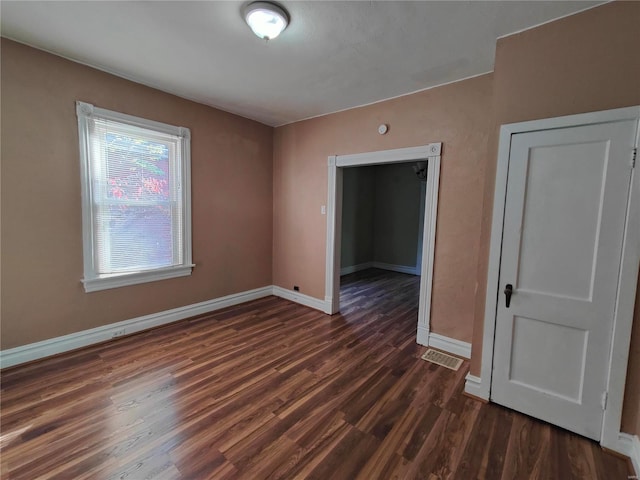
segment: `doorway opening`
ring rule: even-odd
[[[426,190],[426,162],[414,163],[408,162],[367,166],[343,167],[342,221],[340,278],[341,288],[340,307],[343,314],[364,303],[381,302],[380,309],[384,310],[385,300],[400,294],[404,298],[402,305],[413,305],[418,310],[424,219],[424,202]],[[401,292],[397,291],[400,285],[404,285]]]
[[[340,283],[344,170],[349,167],[368,166],[414,162],[427,162],[427,176],[425,185],[422,245],[420,252],[419,270],[421,274],[417,329],[417,343],[427,346],[429,342],[429,333],[435,238],[435,233],[441,152],[442,143],[432,143],[423,146],[348,155],[330,156],[328,160],[327,248],[326,257],[325,303],[330,306],[330,314],[337,313],[340,309]]]

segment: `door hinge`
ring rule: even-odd
[[[637,147],[635,147],[632,152],[631,167],[631,168],[635,168],[637,155]]]
[[[602,394],[601,401],[602,411],[606,410],[608,397],[608,392],[606,391],[605,390]]]

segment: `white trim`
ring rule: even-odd
[[[621,427],[626,377],[637,287],[638,271],[640,264],[640,177],[637,166],[632,170],[621,262],[618,284],[618,289],[614,315],[607,385],[608,396],[607,407],[604,411],[601,442],[602,447],[613,449],[617,442],[617,438]],[[635,110],[635,117],[638,122],[636,134],[635,147],[638,148],[640,141],[640,106],[630,109],[630,113]]]
[[[359,264],[354,265],[345,267],[341,267],[340,272],[341,276],[372,268],[374,267],[374,262],[370,261],[371,262],[366,262]]]
[[[402,273],[414,275],[419,275],[416,266],[410,266],[390,264],[387,263],[374,261],[372,264],[373,268],[375,268]]]
[[[416,337],[416,343],[420,345],[427,346],[429,345],[429,325],[427,324],[425,325],[418,322]]]
[[[428,332],[430,328],[433,277],[435,254],[435,246],[437,215],[440,169],[441,158],[439,151],[437,156],[428,158],[425,204],[425,210],[423,234],[423,246],[420,287],[420,295],[418,317],[418,326],[422,326]],[[421,345],[425,344],[418,341]]]
[[[97,107],[86,102],[76,101],[76,110],[79,140],[79,150],[81,182],[83,254],[83,267],[84,277],[82,281],[86,293],[113,288],[191,275],[193,267],[192,256],[191,203],[190,130],[185,127],[175,126]],[[137,272],[121,272],[107,275],[97,272],[95,261],[96,256],[95,243],[96,232],[93,203],[95,199],[93,189],[96,184],[91,172],[91,167],[93,155],[91,149],[91,126],[96,118],[110,120],[131,126],[169,135],[175,140],[175,162],[170,162],[173,168],[171,174],[173,178],[179,178],[179,183],[172,182],[172,200],[181,207],[182,216],[180,225],[172,229],[175,241],[178,234],[183,237],[179,260],[175,255],[173,261],[177,264],[164,268],[150,269]]]
[[[339,288],[342,198],[342,167],[372,165],[424,160],[428,162],[423,240],[423,250],[421,271],[417,342],[422,345],[428,344],[435,247],[435,236],[442,143],[431,143],[422,146],[355,154],[328,157],[327,237],[326,242],[325,285],[325,301],[330,304],[328,311],[332,314],[338,312],[340,295]]]
[[[76,101],[76,115],[85,119],[96,117],[104,118],[150,130],[161,132],[166,134],[173,135],[183,138],[190,138],[190,130],[185,127],[176,126],[162,122],[147,119],[95,106],[89,103],[80,101]]]
[[[301,122],[330,115],[373,105],[400,98],[416,94],[429,90],[457,83],[490,74],[494,72],[494,70],[486,71],[461,78],[434,85],[398,95],[381,99],[371,102],[357,105],[341,109],[315,115],[297,120],[290,121],[273,126],[277,128],[295,123]]]
[[[173,309],[147,315],[123,321],[30,344],[0,351],[0,367],[4,368],[84,347],[109,340],[115,337],[126,335],[188,318],[253,300],[273,295],[273,286],[267,286]]]
[[[274,285],[272,288],[272,294],[275,296],[321,311],[330,315],[330,309],[331,305],[326,300],[324,301],[318,299],[301,293],[297,291],[290,290]]]
[[[419,223],[418,227],[419,231],[418,241],[416,251],[416,259],[415,263],[416,267],[416,275],[421,275],[422,263],[423,246],[424,238],[424,227],[426,190],[426,181],[420,181],[420,198]]]
[[[616,451],[629,457],[635,471],[636,478],[640,478],[640,439],[637,435],[633,435],[624,433],[620,433],[618,437],[618,449],[613,449]]]
[[[408,162],[418,160],[424,160],[435,156],[439,156],[441,152],[441,143],[433,143],[423,146],[396,149],[361,153],[347,155],[335,156],[335,166],[340,167],[366,166],[371,165]]]
[[[516,31],[510,33],[504,34],[496,38],[496,41],[505,38],[522,33],[529,30],[534,29],[547,24],[569,17],[576,15],[581,13],[601,6],[614,0],[607,0],[603,2],[595,4],[573,12],[557,17],[548,20],[537,24],[526,27]]]
[[[339,274],[340,268],[341,246],[342,198],[342,180],[343,174],[342,169],[338,169],[336,165],[337,156],[328,156],[328,187],[327,210],[327,225],[325,279],[325,300],[330,301],[330,308],[328,313],[334,314],[339,312],[339,287],[340,283]],[[340,207],[339,209],[335,208],[337,203]],[[336,234],[339,238],[336,242]]]
[[[471,357],[471,344],[435,333],[431,332],[429,335],[429,342],[428,346],[468,359]]]
[[[479,398],[484,398],[480,396],[482,387],[482,382],[480,378],[469,373],[465,378],[465,386],[464,391],[469,394]]]
[[[26,345],[0,351],[0,368],[5,368],[110,340],[116,337],[127,335],[221,309],[272,295],[286,299],[314,309],[329,313],[330,301],[324,301],[293,291],[271,285],[177,308],[130,319]]]
[[[184,265],[148,271],[107,276],[99,278],[85,279],[81,280],[84,285],[85,292],[87,293],[126,286],[186,276],[190,276],[195,265]]]
[[[636,119],[640,119],[640,106],[623,108],[503,125],[500,130],[488,270],[484,322],[481,372],[480,378],[485,379],[480,385],[475,395],[484,399],[489,399],[493,360],[493,350],[497,304],[500,261],[502,244],[502,235],[511,139],[512,135],[524,132],[545,130],[600,123]],[[608,371],[608,398],[607,407],[604,412],[601,446],[619,452],[619,444],[618,440],[627,367],[638,267],[640,263],[640,178],[636,167],[633,171],[622,256],[618,296],[614,316],[611,359]]]

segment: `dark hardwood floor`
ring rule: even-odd
[[[603,452],[596,443],[492,404],[485,405],[462,394],[467,361],[457,373],[419,359],[425,348],[415,344],[418,290],[418,277],[369,269],[343,278],[342,294],[343,314],[331,317],[273,296],[68,354],[1,372],[1,470],[3,479],[260,479],[273,478],[364,479],[625,479],[632,473],[626,461]]]

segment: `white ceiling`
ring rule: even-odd
[[[493,67],[496,38],[602,3],[585,1],[415,2],[393,1],[281,1],[291,16],[290,26],[276,39],[266,42],[255,37],[241,17],[241,7],[249,2],[227,1],[147,1],[125,2],[1,1],[1,35],[150,86],[274,126],[374,102],[490,71]]]

